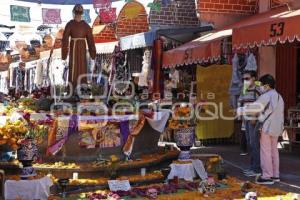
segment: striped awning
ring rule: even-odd
[[[290,10],[286,9],[282,9],[274,10],[266,12],[265,16],[253,18],[253,24],[239,28],[233,29],[233,48],[237,49],[241,48],[245,48],[264,45],[276,45],[278,42],[283,43],[288,42],[292,43],[296,40],[300,41],[300,26],[296,24],[298,24],[300,20],[300,9],[294,10]]]
[[[118,41],[114,41],[116,42],[99,43],[96,44],[96,50],[97,54],[109,54],[113,53],[113,52],[115,48],[115,46],[119,45],[118,44]]]
[[[152,46],[153,46],[153,43],[156,38],[156,32],[152,31],[148,32],[145,32],[123,37],[120,38],[120,44],[121,50],[125,51],[125,50],[141,48]]]

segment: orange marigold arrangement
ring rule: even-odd
[[[12,122],[8,120],[4,125],[0,127],[0,145],[5,145],[3,144],[9,145],[12,149],[13,150],[17,150],[18,148],[18,143],[20,139],[25,137],[26,133],[28,132],[28,128],[27,127],[26,122],[19,120],[14,121],[16,122]]]
[[[20,119],[13,121],[9,120],[8,119],[4,125],[0,126],[0,145],[7,145],[13,150],[17,150],[21,141],[26,138],[30,138],[35,139],[38,143],[42,141],[43,137],[47,134],[49,125],[53,124],[51,119],[32,121],[30,119],[29,113],[23,115],[24,119]]]
[[[172,129],[188,128],[192,126],[194,126],[194,115],[193,111],[190,107],[186,106],[179,106],[181,107],[177,107],[173,110],[173,114],[172,119],[169,120],[169,128]]]

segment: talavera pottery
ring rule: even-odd
[[[195,129],[194,127],[190,127],[188,128],[184,128],[176,129],[174,135],[175,141],[178,147],[181,151],[179,157],[179,159],[185,160],[186,159],[190,159],[190,149],[193,145],[195,140]]]

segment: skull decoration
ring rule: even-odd
[[[202,180],[199,185],[198,190],[199,192],[203,194],[207,193],[207,180]]]
[[[207,181],[208,185],[208,189],[209,193],[214,193],[216,188],[215,182],[213,177],[208,177]]]
[[[206,180],[201,181],[198,188],[198,191],[203,194],[210,193],[214,193],[216,188],[215,182],[213,177],[208,177],[208,179]]]
[[[250,192],[246,194],[245,199],[246,200],[257,200],[257,193],[255,192]]]
[[[151,188],[147,190],[146,194],[149,200],[156,200],[158,196],[158,193],[156,189],[155,188]]]

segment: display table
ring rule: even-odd
[[[43,200],[47,200],[49,195],[50,195],[50,188],[53,184],[52,180],[47,176],[40,179],[34,180],[21,180],[17,181],[13,180],[7,180],[5,183],[5,199],[8,200],[13,200],[17,199],[28,200],[38,199]]]
[[[198,160],[191,160],[189,161],[185,161],[181,163],[180,162],[175,162],[170,165],[171,169],[170,173],[168,176],[168,178],[169,180],[175,178],[173,177],[178,177],[179,179],[183,179],[187,181],[193,181],[194,177],[195,179],[197,175],[203,180],[207,179],[207,174],[203,165],[202,161]]]

